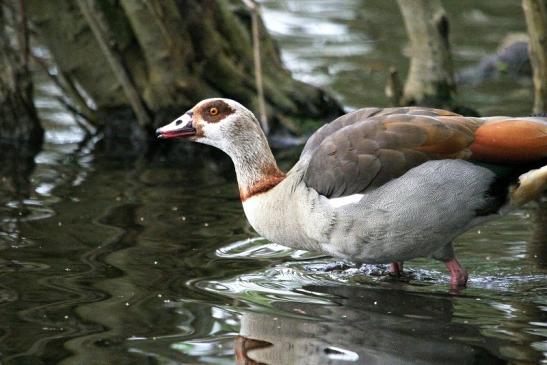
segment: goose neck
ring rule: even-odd
[[[238,182],[241,200],[244,201],[256,195],[264,193],[270,190],[282,181],[286,177],[285,173],[280,170],[265,138],[266,137],[257,139],[253,144],[242,144],[242,148],[232,151],[230,155],[234,163]]]

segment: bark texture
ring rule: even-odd
[[[259,106],[255,81],[251,29],[251,13],[239,0],[79,0],[75,2],[60,0],[28,0],[31,20],[37,29],[41,40],[49,49],[58,67],[90,96],[99,114],[105,118],[105,128],[120,128],[112,133],[132,133],[136,123],[133,119],[123,123],[119,119],[127,119],[127,110],[140,114],[128,97],[127,86],[120,74],[128,74],[125,78],[142,100],[143,109],[151,113],[150,126],[141,122],[141,129],[150,130],[180,114],[203,98],[219,96],[234,98],[256,112]],[[337,103],[321,90],[295,80],[283,66],[276,46],[259,21],[264,92],[267,115],[275,122],[287,117],[306,118],[324,118],[339,114],[341,110]],[[94,26],[93,21],[98,22],[107,40],[106,47]],[[108,119],[115,119],[116,123],[109,123]],[[91,14],[85,14],[87,7]]]
[[[446,107],[451,105],[455,89],[452,60],[449,43],[449,25],[448,20],[440,0],[397,0],[402,13],[407,33],[410,41],[411,53],[410,68],[404,88],[404,93],[400,105],[424,105],[438,107]]]
[[[545,0],[523,0],[523,5],[529,36],[529,51],[533,72],[534,94],[534,103],[533,112],[538,114],[547,112],[547,5]]]
[[[10,140],[31,142],[37,144],[41,143],[43,134],[32,99],[32,82],[27,65],[26,40],[24,36],[20,36],[17,48],[13,45],[10,30],[20,30],[21,21],[17,24],[10,24],[4,7],[0,3],[0,140],[6,141]]]

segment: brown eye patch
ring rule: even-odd
[[[204,121],[210,123],[216,123],[220,121],[229,115],[235,112],[235,110],[231,108],[228,104],[221,100],[214,100],[205,104],[200,108],[198,112],[201,116]]]

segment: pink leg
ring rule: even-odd
[[[390,275],[397,276],[395,277],[399,277],[402,275],[403,269],[403,262],[392,262],[390,265],[390,270],[389,268]]]
[[[444,262],[451,275],[451,288],[458,288],[465,287],[467,283],[468,277],[468,273],[459,263],[456,259],[452,259]]]

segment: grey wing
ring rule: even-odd
[[[434,109],[416,108],[392,108],[376,110],[371,117],[359,118],[357,114],[350,114],[346,120],[334,120],[335,126],[325,125],[306,146],[307,150],[302,153],[303,157],[309,159],[304,176],[304,183],[326,197],[339,197],[363,192],[368,189],[380,186],[389,181],[402,175],[412,168],[428,160],[447,158],[468,158],[471,154],[468,148],[473,141],[473,135],[480,122],[476,119],[463,117],[453,113]],[[365,108],[362,115],[370,115],[372,110]],[[399,114],[402,110],[407,113]]]
[[[378,108],[362,108],[339,117],[331,122],[324,125],[312,134],[306,143],[301,153],[301,159],[306,157],[320,145],[323,140],[338,130],[371,117],[384,109]]]
[[[358,123],[375,116],[386,116],[398,114],[409,115],[434,116],[459,116],[459,114],[444,110],[424,107],[405,107],[377,108],[372,107],[370,108],[362,108],[346,114],[324,125],[312,134],[306,143],[301,153],[300,159],[308,157],[327,137],[345,127]]]

